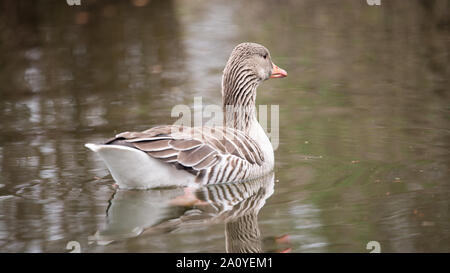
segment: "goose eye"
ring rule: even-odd
[[[267,58],[267,54],[264,54],[263,57],[265,60]]]

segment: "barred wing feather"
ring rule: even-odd
[[[158,126],[142,132],[126,132],[119,134],[113,139],[105,144],[117,144],[124,145],[135,148],[144,152],[156,159],[172,164],[178,168],[183,168],[187,171],[197,176],[198,183],[202,180],[206,184],[220,182],[217,180],[226,180],[221,182],[230,182],[239,179],[245,178],[246,172],[233,172],[234,168],[244,168],[244,166],[255,165],[262,166],[264,159],[262,152],[258,144],[252,139],[240,131],[225,127],[209,127],[195,128],[173,125],[167,125],[165,126]]]

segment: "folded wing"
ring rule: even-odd
[[[222,160],[243,161],[247,164],[256,164],[261,166],[264,160],[263,155],[260,148],[254,140],[237,130],[224,127],[208,127],[196,128],[173,125],[167,125],[163,126],[158,126],[142,132],[126,132],[118,134],[115,138],[109,140],[106,144],[124,145],[138,149],[146,153],[150,156],[173,165],[178,168],[182,168],[191,173],[200,177],[204,176],[206,172],[210,173]]]

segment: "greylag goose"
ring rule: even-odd
[[[159,126],[140,132],[124,132],[117,135],[112,139],[103,144],[85,144],[85,146],[98,154],[103,160],[117,184],[121,188],[145,189],[158,187],[200,185],[250,180],[261,176],[271,171],[274,165],[274,154],[272,146],[262,127],[257,120],[255,111],[256,89],[261,82],[270,78],[281,78],[287,76],[287,72],[273,63],[269,52],[264,46],[254,43],[241,43],[234,48],[224,69],[222,79],[222,104],[224,116],[224,127],[191,127],[176,125]]]

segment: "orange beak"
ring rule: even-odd
[[[283,78],[287,76],[287,72],[283,69],[279,68],[278,66],[273,63],[272,64],[273,66],[272,73],[270,77],[271,78]]]

